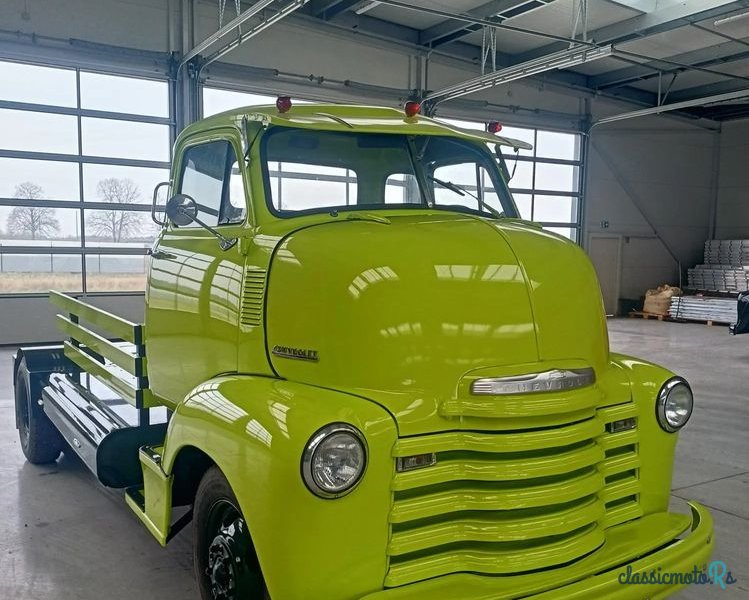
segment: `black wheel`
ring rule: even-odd
[[[198,488],[194,505],[193,539],[194,566],[202,600],[270,600],[247,526],[235,496],[225,477],[215,465],[205,473]]]
[[[15,403],[20,441],[23,453],[28,461],[33,464],[43,464],[54,462],[59,456],[64,446],[64,442],[59,432],[54,426],[38,403],[38,398],[31,398],[28,381],[28,374],[25,361],[22,361],[18,368],[15,389]]]

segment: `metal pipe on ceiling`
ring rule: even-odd
[[[197,45],[186,53],[180,64],[180,68],[199,55],[202,54],[222,38],[233,31],[238,29],[242,24],[273,4],[277,0],[258,0],[257,2]],[[305,5],[310,0],[292,0],[292,2],[267,19],[257,25],[211,55],[211,62],[220,58],[247,40],[266,28]]]
[[[749,89],[706,97],[693,99],[675,103],[614,115],[600,119],[592,124],[591,129],[596,126],[608,123],[667,112],[698,106],[703,106],[745,98],[749,98]]]
[[[434,104],[452,99],[494,87],[498,85],[535,75],[551,70],[572,67],[610,56],[614,49],[610,46],[591,48],[587,46],[576,47],[505,68],[432,92],[426,95],[424,100],[430,101]]]
[[[379,0],[380,4],[423,13],[441,17],[445,19],[452,19],[462,21],[466,23],[502,29],[535,36],[557,41],[573,44],[580,44],[592,47],[599,47],[596,43],[548,33],[505,24],[499,21],[474,17],[464,14],[458,14],[438,9],[421,6],[412,5],[396,0]]]

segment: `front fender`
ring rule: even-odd
[[[386,552],[393,469],[392,449],[397,439],[396,425],[391,416],[377,404],[357,396],[273,378],[250,376],[225,376],[196,387],[176,409],[169,426],[163,456],[164,471],[170,475],[181,448],[192,446],[204,451],[223,472],[235,493],[245,516],[271,596],[285,600],[324,598],[332,600],[357,598],[380,589],[387,569]],[[333,500],[317,498],[304,486],[300,471],[302,451],[313,433],[330,422],[346,422],[358,428],[366,438],[369,452],[367,469],[359,485],[349,495]]]
[[[674,375],[671,371],[643,360],[619,354],[611,354],[612,361],[624,369],[630,381],[632,400],[636,403],[638,410],[638,440],[641,465],[639,470],[640,490],[640,504],[645,515],[667,511],[669,505],[675,450],[679,434],[665,432],[658,423],[656,415],[656,398],[663,384]]]

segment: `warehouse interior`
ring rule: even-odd
[[[293,103],[360,104],[402,108],[406,102],[435,99],[434,116],[464,128],[484,131],[489,122],[502,123],[501,135],[529,142],[535,148],[504,156],[513,174],[509,184],[521,217],[572,240],[588,254],[599,278],[612,350],[659,363],[690,381],[695,395],[695,416],[679,437],[672,487],[672,505],[684,511],[684,500],[697,499],[711,510],[715,524],[715,559],[725,562],[737,582],[726,591],[719,586],[688,586],[674,596],[683,599],[740,597],[749,593],[749,508],[749,404],[741,373],[749,354],[743,336],[730,336],[727,325],[736,322],[737,293],[749,289],[749,0],[201,0],[6,0],[0,4],[0,382],[0,438],[7,484],[1,487],[0,597],[21,599],[110,598],[197,598],[188,530],[163,550],[135,520],[117,491],[104,490],[73,455],[41,469],[24,462],[15,429],[12,356],[18,346],[61,341],[47,290],[57,289],[137,323],[143,323],[148,252],[160,231],[151,221],[153,186],[168,179],[174,141],[187,125],[223,111],[290,97]],[[646,306],[648,289],[662,301],[655,315]]]

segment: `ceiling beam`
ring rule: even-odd
[[[677,4],[668,6],[650,13],[646,13],[588,32],[589,38],[599,44],[621,44],[627,41],[646,37],[673,30],[695,22],[721,17],[734,11],[749,8],[749,0],[684,0]],[[515,62],[523,62],[564,49],[564,43],[554,42],[515,56]]]
[[[423,45],[430,45],[434,46],[456,40],[474,31],[481,29],[479,25],[467,23],[458,19],[446,19],[422,31],[419,37],[419,42]],[[529,3],[535,0],[492,0],[474,9],[467,11],[465,15],[480,19],[489,18]]]
[[[700,68],[705,68],[717,65],[727,64],[749,58],[749,49],[746,45],[735,42],[727,42],[722,44],[699,49],[668,57],[661,60],[657,59],[645,63],[609,72],[589,78],[591,87],[598,89],[607,89],[657,77],[661,74],[665,75],[688,70],[683,67],[674,66],[673,62]],[[730,77],[730,73],[725,76]]]
[[[326,0],[323,4],[321,8],[316,7],[316,16],[324,20],[329,20],[334,18],[340,14],[345,12],[361,2],[361,0]]]

